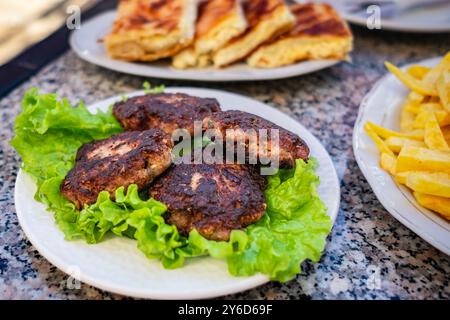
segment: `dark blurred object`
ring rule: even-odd
[[[13,89],[38,71],[42,67],[56,58],[63,53],[69,48],[68,39],[71,31],[66,27],[65,21],[68,16],[66,12],[67,2],[60,2],[59,8],[64,14],[64,18],[58,29],[45,39],[35,44],[19,55],[0,67],[0,97],[4,96]],[[85,20],[101,12],[113,9],[117,6],[117,0],[104,0],[102,1],[96,1],[93,5],[85,7],[81,15],[81,23]]]

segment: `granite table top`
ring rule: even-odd
[[[340,210],[325,251],[319,263],[304,263],[302,274],[292,281],[282,284],[273,282],[226,298],[245,299],[450,299],[450,257],[438,251],[392,217],[380,204],[357,166],[352,150],[352,130],[361,100],[375,82],[386,72],[382,62],[388,60],[397,64],[409,63],[443,54],[450,49],[450,35],[420,35],[370,31],[354,26],[355,46],[351,63],[345,62],[325,70],[308,75],[284,80],[244,83],[206,83],[149,79],[113,72],[80,60],[71,50],[51,63],[0,101],[1,124],[0,129],[0,299],[120,299],[125,297],[96,289],[86,284],[74,290],[63,285],[68,277],[43,258],[29,242],[20,227],[15,212],[13,192],[16,175],[20,164],[20,158],[8,143],[13,133],[13,122],[20,109],[21,98],[26,89],[35,85],[46,92],[55,92],[75,103],[80,99],[89,104],[107,97],[140,89],[144,80],[159,84],[216,88],[247,95],[281,110],[297,120],[318,137],[332,157],[339,176],[342,193]]]

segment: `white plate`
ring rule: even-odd
[[[450,32],[450,0],[447,4],[443,4],[438,6],[406,11],[394,18],[388,19],[382,19],[381,24],[382,30],[387,30],[407,32],[427,33],[446,32]],[[328,2],[334,6],[335,8],[344,19],[352,23],[366,27],[368,15],[364,13],[360,14],[355,14],[348,11],[345,6],[344,3],[353,1],[351,0],[311,0],[317,2]],[[301,0],[295,0],[298,2],[305,2]]]
[[[115,237],[94,245],[89,245],[82,241],[64,241],[62,233],[55,224],[52,214],[46,211],[44,205],[35,201],[33,197],[36,190],[35,182],[20,169],[15,186],[15,203],[19,222],[28,238],[35,248],[54,265],[84,282],[102,289],[130,296],[146,298],[177,299],[188,299],[214,297],[246,290],[262,284],[268,281],[267,277],[259,274],[251,277],[234,277],[228,274],[225,261],[207,257],[192,259],[182,268],[174,270],[164,270],[160,261],[147,259],[136,247],[136,242],[130,239]],[[328,214],[334,222],[338,212],[340,197],[339,181],[331,159],[319,141],[306,129],[292,118],[273,108],[252,99],[239,95],[215,90],[187,88],[169,88],[166,92],[181,92],[202,97],[216,97],[224,110],[236,109],[246,111],[268,119],[283,127],[296,133],[304,139],[310,147],[312,156],[317,158],[320,166],[316,172],[322,181],[317,191],[328,208]],[[89,110],[94,111],[98,109],[105,110],[114,102],[121,100],[121,95],[90,105]],[[126,95],[130,96],[144,94],[140,91]]]
[[[361,104],[353,135],[353,148],[357,163],[381,203],[394,217],[429,243],[450,256],[450,223],[434,213],[420,206],[415,200],[411,192],[405,187],[397,184],[393,178],[379,166],[380,154],[374,143],[364,132],[364,124],[369,121],[394,130],[399,130],[399,118],[402,105],[409,91],[393,75],[388,74],[379,81],[364,99]],[[429,60],[416,63],[427,66],[433,66],[442,58],[437,58]]]
[[[223,69],[216,69],[212,68],[179,70],[172,68],[169,60],[147,63],[136,63],[117,60],[109,58],[103,44],[98,41],[104,37],[110,30],[116,14],[114,10],[99,15],[86,22],[83,21],[80,29],[73,32],[70,38],[70,43],[72,48],[80,58],[97,65],[120,72],[142,76],[171,79],[193,80],[200,81],[240,81],[263,80],[286,78],[305,74],[325,68],[329,67],[339,62],[336,60],[327,60],[307,61],[283,67],[270,69],[261,69],[251,68],[242,62]]]

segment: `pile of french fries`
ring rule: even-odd
[[[395,177],[397,182],[411,189],[416,200],[422,206],[440,214],[444,218],[450,221],[450,65],[450,52],[433,68],[417,65],[409,67],[406,72],[387,62],[384,65],[411,91],[403,105],[400,118],[400,132],[393,131],[370,122],[365,123],[365,131],[374,141],[381,153],[380,162],[381,167]]]

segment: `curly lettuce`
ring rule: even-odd
[[[77,149],[89,141],[106,138],[114,134],[122,131],[120,124],[115,119],[110,112],[105,113],[100,111],[92,115],[81,101],[77,107],[72,107],[66,99],[59,100],[57,94],[40,94],[36,88],[32,88],[25,93],[22,102],[22,112],[16,117],[14,129],[15,135],[10,143],[15,148],[22,158],[24,171],[34,178],[37,184],[37,191],[35,195],[35,199],[47,205],[48,209],[55,213],[55,221],[64,233],[67,239],[73,239],[83,235],[77,223],[79,214],[72,203],[62,196],[59,190],[60,185],[68,171],[74,166]]]
[[[23,98],[21,114],[16,118],[15,135],[10,144],[21,154],[23,162],[22,168],[37,182],[36,200],[46,204],[48,209],[54,213],[55,220],[67,239],[83,238],[87,242],[93,244],[103,240],[107,234],[136,239],[137,247],[150,259],[159,259],[165,268],[181,268],[188,258],[205,255],[226,260],[230,274],[237,276],[248,276],[258,273],[266,274],[273,280],[288,281],[301,272],[300,265],[306,259],[318,261],[326,243],[326,238],[333,225],[326,213],[326,208],[315,191],[320,180],[315,173],[317,163],[313,158],[307,163],[297,159],[295,168],[279,170],[276,175],[268,177],[268,185],[265,191],[267,210],[262,219],[244,230],[234,230],[227,242],[219,242],[205,239],[194,229],[187,238],[180,235],[176,227],[166,223],[163,216],[167,209],[165,205],[153,199],[147,199],[139,194],[136,185],[131,185],[126,190],[122,187],[115,191],[115,200],[111,200],[110,194],[105,191],[100,193],[96,203],[85,207],[79,211],[60,193],[60,185],[67,173],[73,166],[78,148],[89,141],[106,138],[123,130],[110,111],[91,114],[82,103],[73,108],[66,99],[59,100],[55,94],[40,94],[37,89],[30,89]]]
[[[258,272],[266,274],[273,280],[288,281],[301,272],[300,265],[304,260],[309,259],[315,262],[319,260],[326,243],[326,238],[331,229],[332,225],[330,218],[326,215],[326,207],[317,194],[316,188],[319,183],[319,179],[314,172],[317,163],[315,159],[311,159],[308,163],[297,159],[295,169],[281,169],[276,175],[268,177],[268,186],[265,192],[267,206],[266,212],[261,220],[246,229],[244,242],[244,234],[240,234],[241,240],[239,249],[230,253],[227,247],[221,247],[222,243],[204,239],[195,232],[191,232],[189,239],[190,245],[214,257],[227,259],[229,272],[233,275],[240,276],[249,276]],[[243,231],[232,231],[236,233]]]

